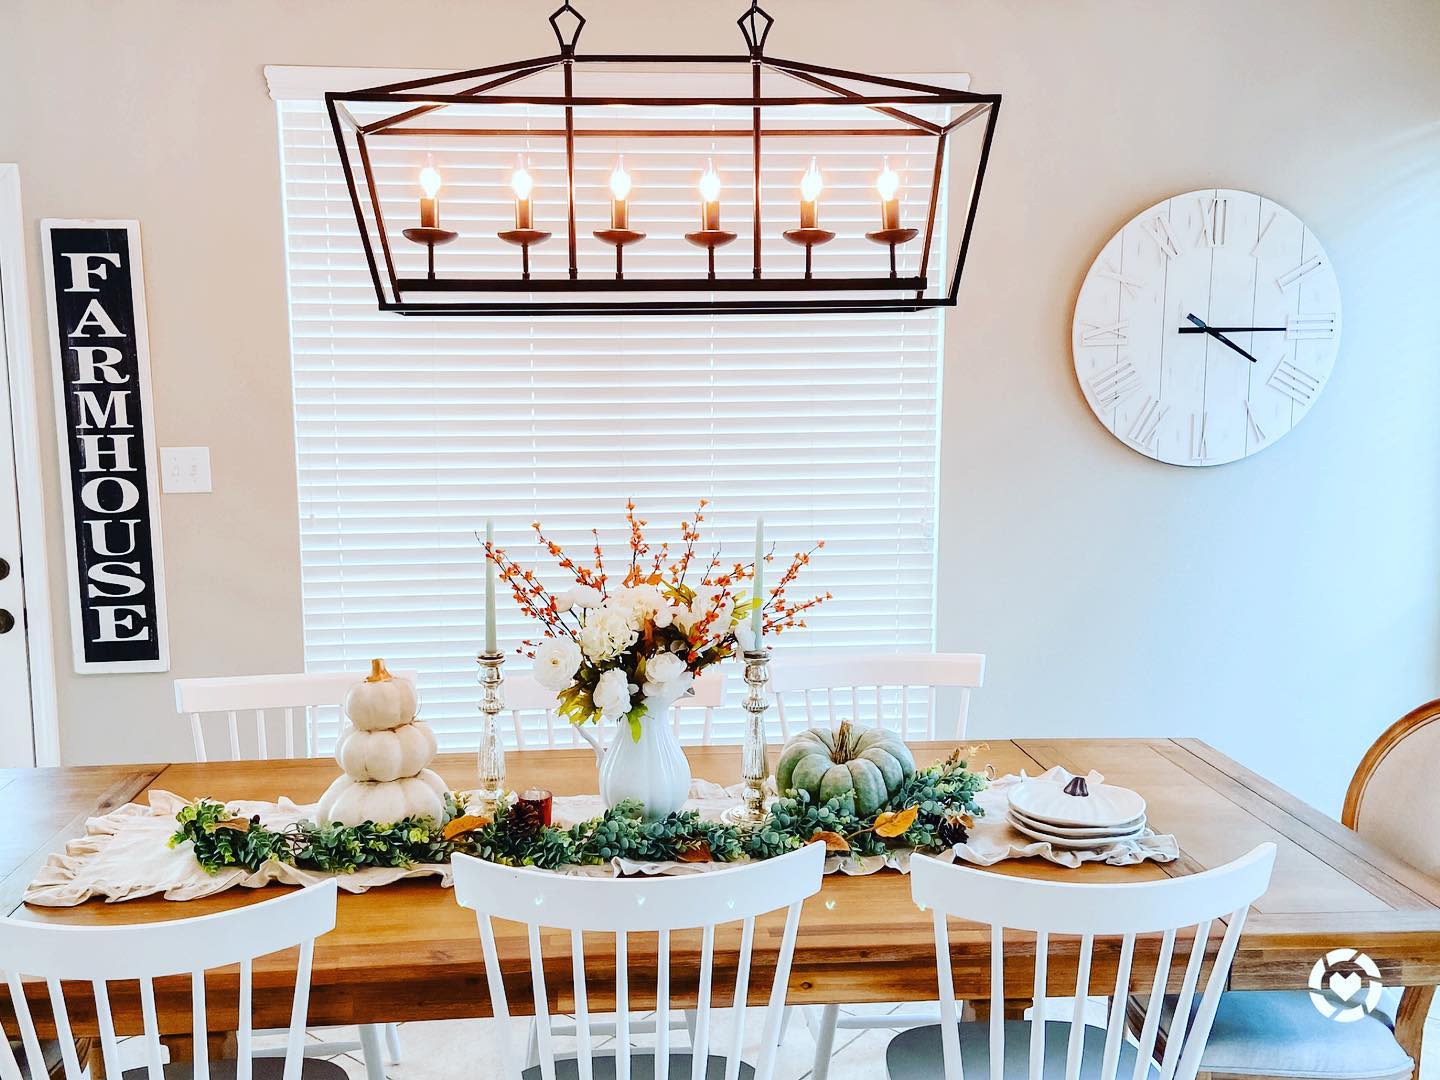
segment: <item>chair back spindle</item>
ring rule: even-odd
[[[1194,1080],[1250,905],[1267,890],[1276,847],[1266,843],[1228,865],[1192,876],[1138,884],[1081,884],[1013,878],[916,855],[911,862],[912,893],[917,904],[933,913],[941,1017],[941,1040],[946,1080],[963,1080],[962,1038],[951,970],[949,919],[954,917],[990,926],[990,1013],[986,1043],[990,1080],[1004,1080],[1008,1041],[1028,1026],[1028,1076],[1040,1080],[1059,1052],[1051,1042],[1064,1026],[1065,1079],[1094,1075],[1101,1080],[1148,1080],[1167,989],[1172,983],[1176,950],[1183,947],[1187,957],[1158,1075],[1161,1080]],[[1049,988],[1051,938],[1056,934],[1078,939],[1075,982],[1061,991],[1074,994],[1075,1004],[1069,1025],[1046,1024],[1043,1005]],[[1160,936],[1138,1048],[1127,1047],[1124,1015],[1139,936]],[[1034,1019],[1028,1025],[1005,1021],[1006,958],[1020,955],[1029,937],[1034,942]],[[1098,1054],[1085,1046],[1101,1032],[1087,1032],[1083,1010],[1091,992],[1110,994],[1110,1010]],[[1114,986],[1092,988],[1092,970],[1098,946],[1115,940],[1120,944]],[[1218,920],[1226,924],[1212,959],[1205,954]],[[1121,1076],[1122,1055],[1134,1058],[1129,1076]],[[1211,969],[1202,986],[1201,975],[1208,958]]]
[[[206,993],[206,972],[238,964],[236,1080],[250,1080],[253,1068],[252,1015],[253,960],[299,946],[289,1028],[286,1032],[283,1080],[299,1080],[302,1065],[314,940],[335,926],[337,886],[331,880],[272,900],[229,911],[174,922],[108,927],[55,926],[12,919],[0,921],[0,977],[7,987],[18,1031],[0,1030],[0,1078],[18,1080],[23,1076],[9,1041],[17,1035],[30,1077],[47,1076],[34,1010],[43,983],[50,1021],[60,1046],[65,1080],[83,1080],[87,1073],[77,1056],[70,1021],[73,997],[68,1000],[61,981],[89,985],[106,1076],[119,1078],[123,1070],[118,1054],[119,1036],[133,1033],[117,1031],[111,996],[112,983],[137,983],[147,1080],[163,1080],[160,1018],[156,1002],[156,979],[189,979],[195,1079],[210,1080],[208,1033],[232,1026],[228,1004],[218,1019]]]
[[[781,738],[787,740],[802,728],[833,725],[844,719],[895,730],[901,737],[929,740],[965,737],[971,691],[984,683],[985,655],[969,653],[839,653],[815,657],[787,656],[783,664],[772,664],[770,686],[775,703]],[[938,690],[945,688],[955,692],[954,715],[940,716]]]
[[[688,1063],[678,1059],[690,1076],[673,1075],[673,1080],[705,1080],[714,1057],[724,1058],[724,1080],[738,1079],[746,1030],[745,1006],[755,991],[751,972],[758,918],[784,911],[784,920],[774,958],[755,1070],[756,1080],[772,1080],[791,964],[803,900],[819,891],[825,855],[823,845],[813,844],[779,858],[688,877],[624,879],[570,878],[523,868],[510,868],[460,855],[453,859],[456,902],[475,911],[485,962],[487,982],[500,1041],[502,1075],[509,1080],[521,1080],[523,1061],[510,1041],[508,1020],[511,1015],[497,922],[524,925],[542,1080],[553,1080],[558,1073],[553,1019],[560,996],[547,983],[547,972],[564,972],[567,966],[554,962],[561,938],[541,931],[567,931],[571,958],[568,966],[576,1041],[576,1070],[579,1080],[593,1080],[599,1056],[590,1033],[591,997],[603,993],[587,970],[586,935],[609,935],[613,939],[614,1077],[624,1080],[639,1072],[634,1059],[653,1054],[653,1080],[672,1080],[672,1063],[678,1060],[670,1048],[672,933],[699,931],[699,953],[678,970],[697,972],[694,1032]],[[714,986],[716,930],[738,923],[739,939],[733,992]],[[654,999],[630,986],[631,974],[651,967],[634,959],[634,950],[654,935]],[[654,1046],[637,1047],[631,1021],[637,1011],[654,1009]],[[735,1028],[721,1046],[712,1038],[716,996],[731,1009]]]
[[[211,678],[177,679],[174,684],[177,711],[189,717],[196,761],[228,761],[315,756],[318,752],[321,714],[333,717],[338,729],[344,722],[342,705],[351,686],[365,678],[364,672],[331,672]],[[394,673],[413,682],[417,676],[413,670]]]

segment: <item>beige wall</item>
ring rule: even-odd
[[[1440,321],[1440,7],[1430,0],[904,0],[775,0],[774,52],[870,70],[971,71],[975,87],[1007,95],[962,303],[948,324],[942,457],[940,647],[987,650],[992,674],[972,713],[978,735],[1198,734],[1328,808],[1336,807],[1351,765],[1386,722],[1438,690],[1440,520]],[[64,757],[70,762],[168,758],[189,752],[170,700],[173,676],[297,669],[302,665],[290,391],[274,111],[261,76],[264,64],[463,67],[546,51],[551,0],[406,3],[340,0],[0,0],[0,158],[23,168],[37,321],[43,320],[35,221],[44,216],[138,217],[143,226],[159,444],[211,446],[215,494],[163,497],[173,663],[170,675],[80,677],[71,673],[64,611],[57,627]],[[1291,206],[1328,246],[1345,290],[1346,337],[1334,378],[1315,410],[1293,434],[1252,460],[1214,469],[1173,469],[1136,456],[1112,439],[1088,413],[1073,378],[1067,334],[1077,285],[1099,246],[1134,212],[1172,193],[1214,184],[1255,190]],[[588,0],[586,44],[600,50],[730,48],[742,0]],[[54,452],[47,452],[53,596],[65,596]]]

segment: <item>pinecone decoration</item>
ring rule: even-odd
[[[963,815],[952,812],[947,812],[940,821],[937,830],[937,834],[942,843],[949,847],[968,842],[968,832]]]

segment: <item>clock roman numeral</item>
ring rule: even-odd
[[[1169,406],[1162,406],[1158,400],[1153,397],[1148,397],[1128,432],[1128,438],[1135,445],[1142,448],[1147,448],[1154,442],[1159,425],[1169,410]]]
[[[1254,415],[1247,400],[1245,403],[1245,408],[1246,414],[1250,428],[1253,433],[1257,443],[1266,441],[1266,436]]]
[[[1128,341],[1128,320],[1121,320],[1116,322],[1102,325],[1082,324],[1085,328],[1081,335],[1081,345],[1090,347],[1126,345]]]
[[[1207,206],[1203,197],[1201,201],[1201,220],[1202,238],[1210,248],[1225,245],[1228,229],[1228,199],[1224,197],[1211,197]]]
[[[1335,313],[1312,313],[1287,316],[1285,337],[1289,340],[1312,340],[1331,339],[1335,336],[1337,318]]]
[[[1278,212],[1272,211],[1271,215],[1266,220],[1260,229],[1259,233],[1250,253],[1252,257],[1259,258],[1260,250],[1268,236],[1271,228],[1275,223],[1278,217]]]
[[[1191,461],[1204,461],[1208,456],[1208,449],[1206,443],[1206,429],[1208,422],[1208,412],[1198,414],[1191,412],[1189,419],[1189,435],[1190,455]]]
[[[1163,216],[1157,215],[1146,220],[1142,225],[1145,232],[1156,244],[1165,256],[1172,259],[1182,254],[1183,249],[1174,235],[1167,220]]]
[[[1267,385],[1302,405],[1308,405],[1320,389],[1320,378],[1288,361],[1282,360],[1268,381]]]
[[[1093,399],[1101,409],[1108,409],[1141,388],[1141,381],[1138,374],[1129,360],[1123,360],[1091,376],[1087,384]]]
[[[1276,278],[1277,287],[1283,291],[1302,282],[1307,277],[1321,269],[1325,264],[1325,258],[1321,255],[1317,254],[1286,273]]]
[[[1112,269],[1108,266],[1102,266],[1097,272],[1098,276],[1107,278],[1115,281],[1119,284],[1121,289],[1126,295],[1134,296],[1146,285],[1143,280],[1127,276]]]

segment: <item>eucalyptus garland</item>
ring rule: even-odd
[[[896,847],[935,851],[965,840],[965,825],[981,812],[974,799],[987,782],[955,754],[945,762],[920,770],[904,782],[878,814],[863,819],[847,811],[839,799],[816,805],[803,790],[775,801],[763,826],[750,831],[703,819],[692,809],[645,821],[641,804],[625,801],[594,819],[565,828],[532,824],[508,807],[493,819],[469,815],[455,794],[446,796],[444,821],[415,817],[388,824],[319,825],[304,820],[275,831],[254,818],[234,817],[220,801],[202,799],[180,809],[170,847],[189,841],[197,861],[211,874],[233,866],[254,872],[271,859],[320,872],[347,873],[371,867],[400,868],[447,862],[458,851],[500,864],[544,869],[603,864],[617,858],[640,862],[729,862],[772,858],[819,839],[834,853],[871,856]]]

